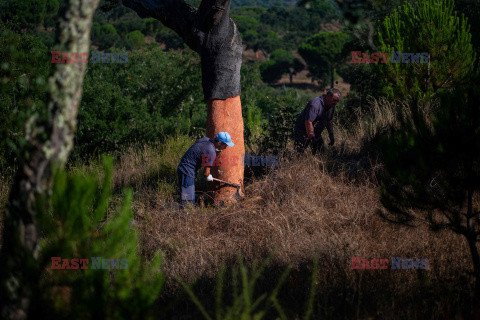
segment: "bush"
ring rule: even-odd
[[[101,50],[109,49],[110,47],[118,45],[121,41],[121,37],[117,34],[117,30],[115,28],[112,24],[107,24],[101,25],[95,22],[92,27],[92,43],[98,46],[98,49]]]
[[[0,67],[2,77],[0,87],[0,171],[7,170],[7,165],[14,168],[17,151],[24,141],[24,125],[28,118],[34,113],[38,114],[44,110],[47,87],[47,79],[51,69],[50,54],[46,46],[37,37],[24,33],[17,33],[13,31],[7,30],[0,26]]]
[[[132,49],[137,49],[143,47],[145,44],[145,36],[138,30],[137,30],[127,34],[125,38],[125,44],[127,48],[127,49],[131,50]]]
[[[166,49],[172,49],[176,50],[178,49],[182,49],[185,47],[183,39],[179,36],[173,31],[167,28],[162,28],[158,33],[155,39],[158,43],[162,43],[164,44]]]
[[[262,149],[264,153],[270,152],[274,154],[279,154],[286,149],[288,142],[292,139],[293,133],[293,128],[295,121],[300,109],[304,106],[303,99],[300,100],[295,91],[292,90],[280,95],[270,97],[266,97],[261,101],[259,101],[259,106],[265,105],[268,106],[269,112],[268,111],[269,117],[266,129],[265,127],[266,134],[262,142]]]
[[[201,77],[196,55],[190,50],[183,54],[172,52],[164,52],[158,47],[149,47],[145,52],[129,52],[128,64],[89,64],[84,83],[84,92],[79,111],[78,122],[78,130],[76,135],[74,157],[84,158],[96,153],[114,151],[136,142],[146,143],[163,139],[167,135],[179,132],[189,134],[193,127],[206,128],[206,110],[201,87]]]
[[[284,74],[288,74],[290,78],[290,83],[292,83],[293,76],[304,69],[303,65],[299,59],[294,57],[294,55],[290,52],[282,49],[278,49],[273,51],[269,59],[260,66],[261,75],[263,80],[269,83],[273,83],[279,81]]]
[[[112,158],[104,160],[104,169],[101,173],[102,179],[95,174],[85,176],[81,173],[68,174],[60,170],[55,174],[51,204],[49,211],[39,213],[39,224],[43,237],[41,244],[42,249],[38,264],[42,275],[39,285],[39,297],[35,299],[32,313],[38,318],[41,313],[45,319],[148,319],[152,317],[152,306],[164,282],[164,276],[159,272],[160,256],[156,255],[148,265],[142,261],[138,251],[138,233],[132,225],[133,217],[130,205],[133,192],[127,191],[121,204],[114,208],[112,204],[111,182],[112,172]],[[54,270],[52,256],[67,259],[88,259],[87,268],[82,270],[80,262],[77,270]],[[127,259],[119,263],[119,270],[111,264],[112,269],[93,268],[92,256],[104,259]],[[58,265],[63,266],[63,261]]]
[[[378,30],[378,34],[381,51],[391,53],[396,50],[405,53],[425,53],[428,61],[412,63],[391,63],[381,64],[383,93],[392,98],[403,98],[409,95],[418,95],[429,99],[445,90],[451,90],[463,84],[469,84],[470,74],[474,68],[475,56],[471,41],[470,26],[464,17],[458,17],[454,10],[453,1],[447,0],[438,1],[430,0],[419,0],[413,5],[407,2],[393,13],[385,18]]]

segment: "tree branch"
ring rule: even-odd
[[[142,17],[152,17],[158,19],[166,26],[178,33],[189,47],[200,54],[202,71],[202,84],[205,100],[224,99],[240,95],[240,71],[242,60],[242,44],[239,32],[234,22],[229,15],[230,0],[203,0],[198,11],[181,0],[122,0],[124,5],[136,11]]]
[[[167,27],[171,29],[177,33],[191,49],[199,53],[200,47],[199,38],[199,34],[195,32],[193,27],[196,19],[197,10],[183,1],[184,0],[122,0],[123,5],[134,10],[141,18],[150,17],[154,18],[162,22]]]

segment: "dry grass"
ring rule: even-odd
[[[135,190],[134,210],[142,241],[141,250],[147,258],[159,250],[164,254],[163,270],[170,278],[169,287],[174,295],[177,288],[175,276],[190,281],[200,277],[214,278],[223,264],[234,264],[240,254],[249,264],[271,256],[271,270],[281,269],[290,264],[296,270],[287,281],[286,303],[291,303],[298,296],[303,298],[308,289],[308,269],[315,257],[319,258],[319,271],[316,283],[318,317],[335,318],[411,318],[450,319],[460,315],[468,302],[468,286],[472,285],[471,264],[468,248],[464,239],[447,231],[432,234],[420,221],[415,229],[388,223],[378,216],[377,211],[381,206],[374,172],[381,167],[371,155],[368,144],[387,124],[394,123],[393,110],[396,106],[377,101],[373,108],[378,108],[374,119],[364,119],[348,130],[337,127],[337,147],[320,156],[291,157],[287,151],[277,167],[260,178],[253,178],[247,185],[244,200],[234,207],[224,208],[197,207],[183,212],[169,209],[167,204],[172,201],[173,184],[176,178],[175,170],[180,157],[192,142],[186,138],[174,138],[166,144],[127,150],[117,156],[114,181],[116,188],[131,187]],[[351,257],[390,259],[394,257],[428,259],[429,270],[351,270]],[[70,170],[94,171],[99,169],[98,162],[85,166],[77,166]],[[2,186],[0,203],[4,203],[5,190]],[[370,165],[359,165],[359,158]],[[203,288],[207,295],[212,295],[208,288]],[[175,312],[188,312],[180,308]]]
[[[301,159],[283,160],[278,168],[262,178],[255,181],[246,188],[246,199],[236,207],[215,209],[196,208],[180,214],[157,205],[144,206],[139,223],[143,236],[143,248],[147,254],[161,249],[167,255],[164,267],[168,274],[189,279],[203,274],[214,275],[221,264],[235,258],[240,254],[249,260],[265,258],[272,250],[274,260],[281,264],[299,265],[303,262],[312,260],[316,255],[328,258],[329,262],[335,261],[337,266],[350,269],[349,259],[354,256],[369,258],[388,258],[397,256],[431,259],[432,268],[428,272],[439,276],[450,268],[440,261],[448,256],[459,264],[469,268],[468,251],[461,238],[448,233],[432,234],[422,225],[415,229],[396,226],[384,221],[375,214],[380,205],[376,186],[369,182],[361,184],[354,183],[344,175],[330,176],[320,159],[311,156]],[[346,273],[354,274],[353,270]]]
[[[351,292],[355,299],[366,300],[357,303],[361,305],[395,297],[399,301],[426,294],[425,281],[434,287],[444,284],[458,294],[459,279],[467,277],[462,284],[471,282],[470,273],[471,265],[467,244],[461,237],[448,232],[431,233],[425,225],[419,224],[417,228],[409,228],[391,224],[381,219],[375,212],[381,207],[377,187],[372,181],[354,182],[345,174],[330,175],[326,165],[326,159],[310,156],[302,158],[283,159],[278,168],[247,186],[245,200],[236,207],[211,209],[207,208],[197,208],[181,213],[167,209],[154,201],[145,201],[146,197],[138,197],[135,203],[139,227],[142,237],[142,249],[147,257],[159,250],[163,252],[165,257],[163,269],[170,279],[177,277],[190,281],[198,277],[214,278],[222,264],[230,264],[240,255],[250,264],[255,260],[262,260],[271,255],[273,265],[282,266],[291,265],[299,271],[304,264],[311,264],[315,257],[320,257],[318,286],[326,291],[337,290]],[[369,259],[398,257],[428,259],[430,269],[420,272],[416,270],[351,270],[351,257],[361,257]],[[393,317],[397,308],[392,306],[388,305],[375,306]],[[290,279],[289,290],[304,290],[295,287],[296,280]],[[407,308],[405,315],[412,315],[416,312]],[[441,315],[444,309],[440,308],[434,314]],[[443,304],[452,298],[443,296]]]
[[[409,228],[388,223],[376,214],[381,207],[373,171],[381,166],[372,159],[364,160],[372,162],[363,173],[360,167],[353,178],[349,168],[356,163],[347,154],[355,153],[361,157],[368,156],[362,149],[372,138],[382,133],[383,128],[394,121],[393,110],[396,106],[376,102],[373,107],[378,109],[374,118],[358,124],[353,131],[339,130],[337,136],[338,149],[326,153],[323,157],[306,156],[301,158],[282,157],[279,166],[261,178],[254,179],[246,186],[246,198],[235,207],[214,209],[199,207],[180,213],[163,205],[172,199],[145,190],[137,196],[134,204],[142,237],[142,249],[147,257],[159,250],[165,254],[163,270],[172,279],[179,277],[190,281],[198,277],[211,278],[215,276],[222,264],[230,264],[240,255],[249,263],[272,256],[272,265],[282,266],[291,265],[301,273],[305,264],[311,264],[315,257],[319,257],[319,278],[317,284],[325,292],[334,292],[344,298],[350,294],[358,310],[371,305],[374,310],[379,309],[377,316],[419,318],[419,313],[428,312],[430,318],[450,317],[461,313],[461,307],[447,307],[454,301],[464,300],[463,285],[472,283],[469,250],[463,238],[449,232],[431,233],[426,225],[419,223],[417,228]],[[351,270],[351,257],[361,257],[369,259],[398,257],[428,259],[430,268],[424,271],[412,270]],[[296,275],[287,282],[292,293],[306,288],[296,284]],[[389,304],[393,301],[416,305],[398,314],[398,306]],[[143,167],[142,162],[135,162],[135,166]],[[437,303],[446,303],[445,307],[438,307]],[[130,167],[126,161],[122,166]]]

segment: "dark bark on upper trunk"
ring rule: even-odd
[[[68,63],[66,64],[57,64],[55,73],[49,78],[48,111],[48,120],[33,117],[26,129],[28,158],[23,159],[15,178],[7,206],[2,249],[0,256],[0,310],[2,319],[26,319],[37,289],[40,271],[37,260],[39,253],[39,232],[36,222],[36,215],[40,200],[47,200],[51,189],[52,165],[63,166],[72,150],[78,108],[82,93],[83,80],[87,65],[83,63]],[[64,13],[59,20],[57,36],[60,50],[64,52],[89,52],[91,21],[99,0],[69,0]]]
[[[159,20],[166,26],[178,33],[189,47],[201,55],[202,83],[205,100],[221,99],[222,100],[240,95],[240,71],[242,60],[242,44],[239,32],[234,22],[229,15],[230,0],[203,0],[198,10],[188,5],[182,0],[122,0],[124,5],[136,11],[140,17],[152,17]]]

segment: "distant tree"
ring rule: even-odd
[[[326,0],[312,0],[304,1],[306,0],[301,0],[297,2],[297,6],[304,7],[313,14],[317,14],[327,21],[334,19],[339,18],[340,14],[335,8],[330,1]]]
[[[248,16],[254,18],[259,21],[261,17],[267,10],[266,8],[257,6],[242,6],[232,10],[232,15],[237,15]]]
[[[122,19],[114,23],[115,27],[117,30],[120,36],[124,38],[128,33],[138,30],[145,30],[146,28],[147,19],[141,19],[137,16],[128,15],[123,17],[122,18]],[[125,7],[121,7],[124,8],[125,10]]]
[[[454,6],[453,0],[417,0],[414,5],[408,1],[401,7],[385,18],[378,30],[378,36],[380,44],[380,51],[391,53],[395,51],[410,53],[424,53],[428,58],[428,63],[411,62],[407,63],[394,63],[382,64],[382,84],[384,88],[384,93],[391,97],[403,97],[410,94],[418,94],[430,98],[443,89],[450,89],[468,81],[468,75],[473,69],[475,57],[471,42],[470,28],[466,20],[462,15],[461,19],[453,10]]]
[[[278,34],[271,30],[269,31],[261,31],[258,33],[258,37],[254,45],[254,50],[257,51],[262,51],[267,58],[269,58],[271,53],[272,52],[277,49],[281,48],[283,44],[281,39],[278,35]]]
[[[155,38],[158,43],[162,43],[164,44],[166,49],[173,49],[175,50],[184,48],[185,46],[183,39],[174,32],[168,28],[162,27],[158,33],[157,32],[156,38]]]
[[[281,79],[281,78],[284,73],[283,71],[278,68],[276,63],[274,60],[270,59],[261,64],[260,67],[260,71],[262,78],[263,81],[267,83],[274,83]]]
[[[263,63],[260,67],[261,74],[263,80],[269,83],[273,83],[279,81],[284,74],[288,74],[290,79],[290,85],[293,81],[293,76],[304,69],[304,66],[299,59],[295,57],[291,52],[282,49],[278,49],[271,53],[270,59]]]
[[[252,30],[248,30],[243,34],[242,35],[243,44],[246,45],[246,49],[251,49],[257,52],[258,48],[257,46],[259,35],[257,31]]]
[[[249,16],[241,15],[234,15],[232,14],[231,16],[235,21],[237,25],[239,31],[243,34],[248,31],[256,31],[259,26],[259,21],[253,17]]]
[[[157,20],[152,18],[149,18],[145,19],[145,28],[142,30],[145,35],[152,36],[156,36],[157,34],[163,27],[160,21]]]
[[[128,49],[137,49],[143,47],[145,44],[145,36],[138,30],[134,30],[136,31],[131,32],[126,35],[125,40]]]
[[[334,84],[334,68],[343,60],[341,56],[342,49],[348,37],[344,32],[320,32],[305,40],[299,47],[298,52],[306,62],[311,75],[313,79],[321,80],[326,83],[329,75],[331,80],[331,88]]]
[[[116,28],[111,24],[105,24],[101,25],[95,22],[92,27],[92,42],[98,46],[99,50],[104,50],[116,45],[120,43],[121,39],[117,32]]]
[[[434,231],[445,229],[464,236],[469,247],[474,269],[476,299],[480,302],[480,261],[477,244],[480,233],[480,209],[478,200],[480,188],[480,111],[479,107],[480,95],[480,78],[478,74],[467,87],[458,87],[449,92],[440,93],[440,102],[425,113],[425,104],[416,98],[403,109],[399,108],[398,123],[391,127],[382,144],[385,166],[381,180],[381,202],[387,210],[381,214],[392,222],[410,224],[417,219],[426,221]]]

